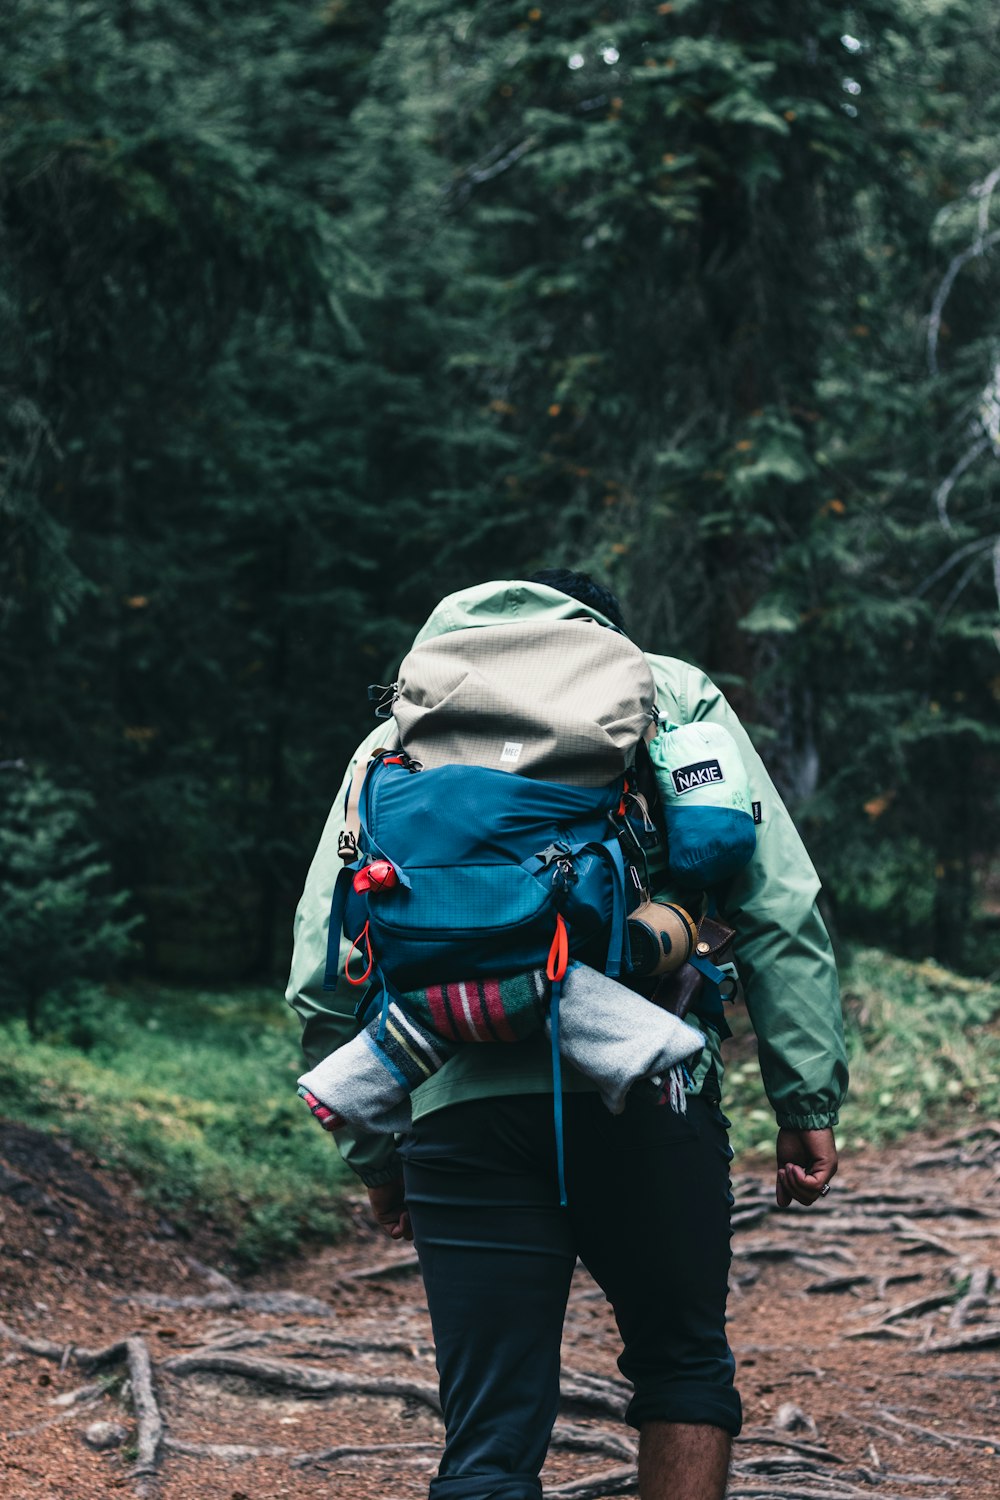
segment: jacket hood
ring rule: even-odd
[[[560,591],[542,584],[518,580],[498,580],[477,585],[446,596],[435,608],[415,638],[414,645],[456,630],[545,618],[551,620],[590,619],[617,631],[617,627],[600,612]]]

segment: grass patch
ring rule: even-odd
[[[1000,985],[959,976],[930,961],[916,962],[898,959],[875,950],[857,951],[842,977],[846,1029],[851,1062],[851,1087],[838,1132],[838,1143],[848,1150],[891,1141],[917,1129],[944,1130],[966,1127],[1000,1114]],[[736,1019],[725,1086],[725,1107],[733,1122],[733,1143],[741,1151],[774,1151],[774,1118],[762,1088],[749,1021],[743,1011]]]
[[[207,1220],[226,1235],[235,1259],[247,1269],[296,1248],[301,1239],[337,1233],[336,1197],[354,1179],[294,1093],[300,1068],[297,1025],[275,990],[248,989],[220,994],[143,985],[105,1002],[98,1039],[87,1052],[57,1042],[31,1042],[22,1023],[10,1022],[0,1028],[0,1114],[38,1128],[59,1130],[107,1165],[125,1167],[139,1180],[143,1196],[183,1231]]]

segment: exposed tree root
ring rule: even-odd
[[[953,1330],[961,1329],[969,1320],[971,1313],[985,1309],[988,1305],[987,1296],[992,1280],[992,1270],[988,1267],[979,1265],[972,1268],[969,1287],[965,1295],[956,1303],[949,1321],[949,1328]]]
[[[331,1448],[315,1453],[297,1455],[290,1460],[293,1468],[303,1468],[349,1457],[379,1455],[395,1455],[410,1453],[416,1457],[423,1453],[441,1454],[441,1443],[422,1441],[419,1442],[392,1443],[369,1445],[343,1445]]]
[[[635,1493],[638,1487],[637,1473],[633,1464],[583,1479],[575,1480],[546,1488],[545,1494],[546,1500],[602,1500],[609,1496]]]
[[[976,1326],[961,1336],[934,1340],[925,1344],[921,1351],[923,1353],[943,1353],[983,1347],[1000,1342],[1000,1324]]]
[[[257,1446],[237,1444],[194,1443],[166,1436],[162,1443],[163,1448],[191,1457],[206,1457],[228,1462],[244,1462],[259,1458],[287,1458],[293,1468],[302,1468],[350,1457],[367,1457],[385,1455],[440,1453],[440,1443],[424,1442],[389,1443],[369,1445],[347,1444],[311,1453],[301,1453],[287,1447],[276,1445]]]
[[[603,1391],[576,1379],[570,1373],[562,1378],[560,1408],[604,1415],[620,1420],[624,1415],[628,1402],[628,1393],[619,1393],[613,1390]]]
[[[419,1262],[416,1254],[406,1256],[402,1255],[396,1256],[372,1266],[363,1268],[347,1273],[338,1280],[338,1286],[379,1279],[393,1279],[419,1273]]]
[[[175,1297],[149,1292],[137,1292],[116,1300],[162,1310],[175,1311],[203,1310],[208,1311],[243,1311],[280,1316],[291,1315],[331,1318],[336,1315],[334,1308],[329,1304],[314,1298],[287,1291],[265,1292],[245,1292],[234,1287],[197,1295]]]
[[[249,1357],[224,1351],[203,1350],[173,1356],[162,1362],[160,1368],[176,1376],[200,1372],[236,1376],[276,1388],[296,1391],[309,1397],[342,1394],[398,1397],[417,1401],[440,1413],[440,1404],[436,1388],[432,1385],[385,1376],[373,1377],[333,1373],[307,1366],[293,1365],[283,1361]]]
[[[278,1458],[287,1457],[294,1451],[285,1447],[273,1445],[254,1446],[250,1445],[221,1443],[200,1443],[190,1442],[165,1435],[160,1445],[165,1450],[196,1458],[208,1457],[227,1462],[244,1462],[259,1458]]]
[[[137,1461],[133,1474],[140,1482],[140,1493],[145,1487],[140,1481],[155,1475],[158,1464],[158,1452],[163,1434],[163,1423],[153,1388],[152,1367],[148,1348],[144,1339],[134,1335],[126,1341],[126,1346],[132,1401],[137,1420]]]
[[[587,1428],[579,1428],[566,1423],[557,1423],[552,1434],[551,1447],[569,1451],[601,1453],[610,1458],[617,1458],[634,1465],[637,1454],[637,1443],[623,1435]]]
[[[72,1344],[63,1344],[48,1340],[34,1339],[22,1335],[0,1320],[0,1336],[29,1353],[58,1362],[64,1368],[70,1361],[85,1369],[94,1369],[121,1361],[126,1357],[126,1341],[122,1340],[95,1350]]]
[[[373,1353],[391,1355],[403,1355],[412,1359],[419,1358],[420,1348],[413,1343],[393,1340],[363,1339],[331,1334],[320,1327],[285,1327],[268,1330],[238,1329],[223,1334],[191,1353],[265,1347],[272,1344],[301,1343],[311,1348],[339,1350],[349,1353]]]
[[[775,1446],[791,1450],[810,1458],[816,1458],[829,1463],[839,1464],[848,1461],[825,1447],[771,1434],[752,1433],[745,1430],[733,1440],[735,1444]]]
[[[800,1469],[802,1484],[796,1482],[797,1476],[790,1475],[783,1483],[770,1482],[762,1488],[754,1475],[745,1473],[742,1465],[735,1465],[726,1500],[871,1500],[871,1488],[860,1488],[856,1480],[867,1485],[877,1484],[879,1500],[909,1500],[897,1492],[883,1489],[884,1484],[924,1485],[945,1490],[939,1500],[947,1500],[946,1486],[958,1483],[954,1478],[938,1478],[933,1476],[889,1473],[858,1468],[842,1476],[816,1476]]]

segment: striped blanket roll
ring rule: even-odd
[[[435,1032],[437,1036],[452,1042],[514,1042],[537,1032],[545,1021],[544,993],[531,973],[502,979],[468,980],[408,993],[405,997],[408,1012]]]
[[[380,1134],[406,1131],[411,1125],[410,1094],[441,1068],[464,1044],[520,1040],[547,1026],[548,984],[540,971],[500,980],[468,981],[412,992],[389,1004],[383,1036],[380,1017],[375,1017],[358,1035],[299,1078],[299,1092],[323,1124],[317,1104],[337,1116],[336,1124],[349,1123]],[[597,1086],[608,1109],[620,1114],[630,1087],[643,1077],[672,1085],[664,1092],[673,1109],[684,1109],[680,1064],[705,1044],[701,1033],[604,975],[574,961],[567,971],[560,1008],[560,1053]]]

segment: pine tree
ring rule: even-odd
[[[59,786],[43,770],[9,762],[0,769],[0,995],[0,1012],[23,1014],[33,1037],[43,1029],[60,1029],[74,1040],[86,1035],[85,1017],[94,983],[108,979],[120,963],[132,953],[137,916],[125,916],[128,894],[110,887],[110,866],[86,828],[93,815],[92,798]]]

